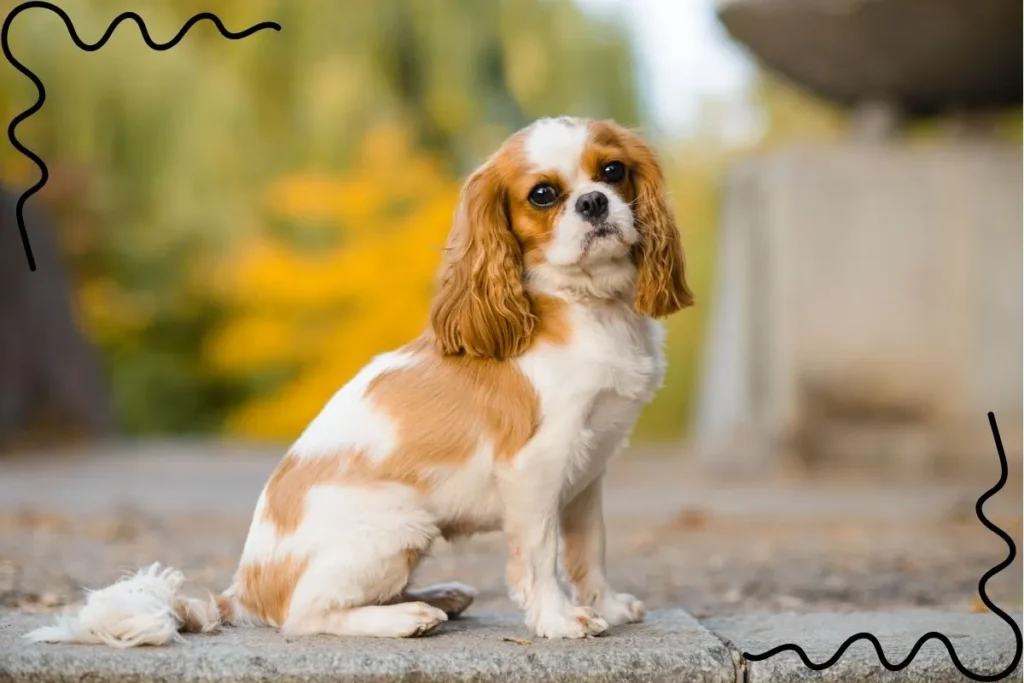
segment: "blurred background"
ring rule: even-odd
[[[1,490],[11,503],[11,586],[23,596],[47,554],[18,533],[53,526],[37,509],[39,489],[93,513],[138,486],[166,485],[166,491],[133,494],[137,506],[226,504],[233,516],[218,554],[164,559],[229,573],[247,509],[275,460],[337,388],[375,354],[402,344],[421,330],[461,180],[511,132],[543,115],[609,117],[642,130],[661,152],[698,305],[669,319],[667,384],[642,416],[623,476],[618,520],[651,505],[639,527],[723,539],[714,515],[740,513],[761,522],[791,504],[820,516],[831,503],[846,526],[820,529],[875,560],[838,569],[821,558],[825,541],[789,553],[791,571],[763,569],[771,550],[791,543],[777,528],[756,527],[756,542],[777,542],[752,566],[748,536],[736,536],[734,575],[718,580],[731,555],[716,545],[687,559],[653,550],[655,561],[686,569],[685,577],[632,588],[720,611],[751,596],[805,600],[915,604],[971,597],[979,573],[1001,556],[999,542],[980,539],[975,563],[934,549],[969,547],[953,528],[979,539],[971,500],[999,476],[985,411],[996,411],[1013,467],[1006,522],[1019,539],[1022,347],[1021,5],[1019,0],[259,0],[78,0],[62,3],[85,40],[94,42],[121,10],[139,11],[157,41],[166,41],[197,11],[215,11],[232,31],[271,19],[284,28],[229,42],[204,22],[167,53],[146,49],[133,25],[126,25],[96,54],[77,50],[57,16],[38,8],[19,14],[11,29],[10,48],[47,86],[45,107],[17,128],[19,139],[47,161],[50,182],[27,203],[38,271],[27,268],[14,221],[14,201],[39,173],[6,139],[0,141],[0,446],[16,464],[92,438],[95,469],[24,469],[11,463]],[[829,494],[803,483],[725,511],[724,481],[826,474],[869,478],[869,488]],[[874,521],[851,531],[852,515],[877,512],[909,519],[922,509],[952,524],[885,540]],[[36,100],[33,85],[5,61],[0,64],[0,111],[7,122]],[[123,562],[147,561],[174,543],[139,541],[122,527],[145,516],[137,510],[99,535],[105,544],[127,543]],[[204,463],[238,442],[268,455],[253,465]],[[622,536],[610,548],[643,557],[648,540]],[[925,482],[942,477],[968,487],[937,493]],[[237,497],[225,499],[216,472],[237,484]],[[84,583],[96,576],[81,563],[67,574]],[[847,579],[846,589],[822,582],[829,571]]]
[[[130,26],[96,54],[75,49],[56,15],[34,9],[17,18],[10,42],[14,54],[38,74],[48,89],[45,107],[18,128],[19,138],[46,160],[52,178],[29,205],[53,220],[32,230],[41,244],[53,232],[74,315],[101,368],[89,391],[76,387],[77,412],[96,424],[99,404],[110,402],[110,426],[125,435],[211,434],[286,442],[294,438],[333,392],[375,353],[401,345],[424,325],[434,273],[461,179],[511,132],[538,117],[566,113],[615,119],[642,128],[663,153],[699,306],[670,320],[670,375],[637,431],[639,441],[677,441],[692,434],[700,415],[700,377],[710,344],[729,345],[708,328],[728,291],[722,278],[740,279],[719,250],[727,201],[726,178],[736,159],[850,136],[849,98],[832,98],[769,70],[719,23],[712,0],[568,0],[301,2],[232,0],[139,3],[99,0],[67,4],[80,34],[94,41],[119,11],[141,8],[155,38],[166,41],[195,11],[212,10],[234,31],[270,19],[286,28],[231,42],[203,23],[169,53],[148,50]],[[4,437],[53,438],[75,425],[36,388],[5,401]],[[35,100],[32,84],[6,63],[0,69],[0,106],[7,121]],[[38,170],[5,140],[0,147],[0,179],[13,194],[35,181]],[[995,138],[1020,141],[1019,101],[997,77],[988,96],[1006,109],[993,123]],[[756,17],[763,9],[725,2],[740,32],[768,34],[766,51],[780,50],[769,38],[792,29]],[[953,134],[946,122],[931,119],[906,125],[899,135],[938,146]],[[49,259],[22,287],[40,287],[59,267]],[[839,331],[864,324],[832,315],[813,324]],[[992,217],[988,232],[1019,227],[1019,214]],[[1000,375],[1019,408],[1019,357],[1014,372]],[[772,230],[750,215],[740,230],[764,235]],[[825,82],[870,80],[871,74],[825,74]],[[900,316],[926,315],[933,302],[921,299],[919,311],[900,308]],[[897,73],[884,75],[889,87],[913,89]],[[873,241],[904,227],[894,215]],[[815,228],[829,239],[857,226]],[[712,424],[722,400],[708,388]],[[10,216],[5,213],[4,249],[12,250]],[[997,56],[976,69],[1005,68]],[[1017,287],[998,293],[1019,305]],[[948,110],[960,109],[959,94],[950,92]],[[983,409],[970,417],[985,427]],[[1019,323],[1009,339],[1019,347]],[[873,174],[870,160],[858,172]]]

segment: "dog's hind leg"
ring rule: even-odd
[[[360,636],[401,638],[421,636],[431,631],[448,618],[444,611],[422,602],[403,602],[393,604],[329,609],[316,614],[306,615],[298,619],[290,619],[281,630],[285,635],[300,635],[323,634],[342,636]]]

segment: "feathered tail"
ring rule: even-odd
[[[185,597],[180,591],[185,579],[181,571],[155,564],[127,575],[108,587],[88,592],[86,603],[77,613],[58,616],[56,624],[39,628],[25,635],[32,642],[102,644],[118,648],[127,648],[144,645],[164,645],[181,639],[180,632],[212,632],[231,619],[232,605],[228,598],[211,596],[206,600]]]

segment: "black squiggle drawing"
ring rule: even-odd
[[[890,671],[900,671],[910,664],[927,641],[936,639],[945,646],[955,667],[967,678],[981,682],[998,681],[1010,675],[1020,663],[1022,655],[1022,632],[1015,620],[993,603],[986,593],[986,584],[994,576],[1012,564],[1016,555],[1016,548],[1011,536],[984,517],[983,506],[987,501],[1005,486],[1008,476],[1008,463],[994,414],[989,411],[988,418],[1001,466],[1001,475],[997,483],[978,498],[975,508],[976,514],[983,525],[1002,539],[1008,546],[1008,556],[982,576],[979,582],[979,592],[981,600],[988,608],[1010,626],[1015,638],[1015,653],[1010,663],[1003,671],[993,674],[981,674],[970,671],[961,663],[949,638],[939,632],[928,632],[919,639],[904,660],[894,664],[888,661],[877,637],[867,632],[855,634],[845,641],[833,656],[824,662],[817,664],[811,661],[800,646],[793,644],[785,644],[758,654],[743,653],[743,657],[750,661],[762,661],[786,651],[794,651],[806,667],[818,671],[830,668],[839,661],[849,647],[859,640],[866,640],[872,644],[882,665]]]
[[[48,168],[41,158],[21,143],[16,136],[16,126],[41,109],[46,97],[44,85],[34,73],[18,61],[10,51],[8,40],[10,27],[15,17],[24,11],[35,8],[48,9],[62,19],[74,44],[83,51],[93,52],[105,45],[118,26],[125,20],[133,20],[139,28],[142,39],[150,49],[164,51],[176,46],[194,25],[204,20],[212,22],[222,36],[231,40],[239,40],[265,29],[281,30],[281,26],[275,22],[261,22],[240,32],[235,33],[227,30],[219,17],[210,12],[202,12],[191,17],[172,39],[164,43],[158,43],[152,40],[143,19],[137,13],[129,11],[121,13],[113,20],[99,40],[91,44],[85,42],[79,37],[69,16],[59,6],[40,0],[31,0],[18,6],[7,15],[0,31],[0,45],[7,61],[36,85],[38,98],[34,104],[13,119],[8,127],[8,137],[15,148],[36,164],[40,171],[40,180],[21,194],[16,204],[16,216],[22,242],[30,270],[35,271],[36,265],[24,221],[24,206],[27,200],[45,185],[49,177]]]

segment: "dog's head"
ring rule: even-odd
[[[612,122],[562,117],[540,120],[510,137],[497,152],[469,177],[463,188],[444,257],[439,290],[431,312],[432,327],[444,353],[501,359],[521,354],[529,345],[536,321],[527,289],[529,282],[543,289],[573,290],[595,298],[631,297],[636,312],[660,318],[692,304],[693,298],[686,282],[682,248],[674,218],[666,201],[663,176],[657,159],[651,148],[634,133]]]

